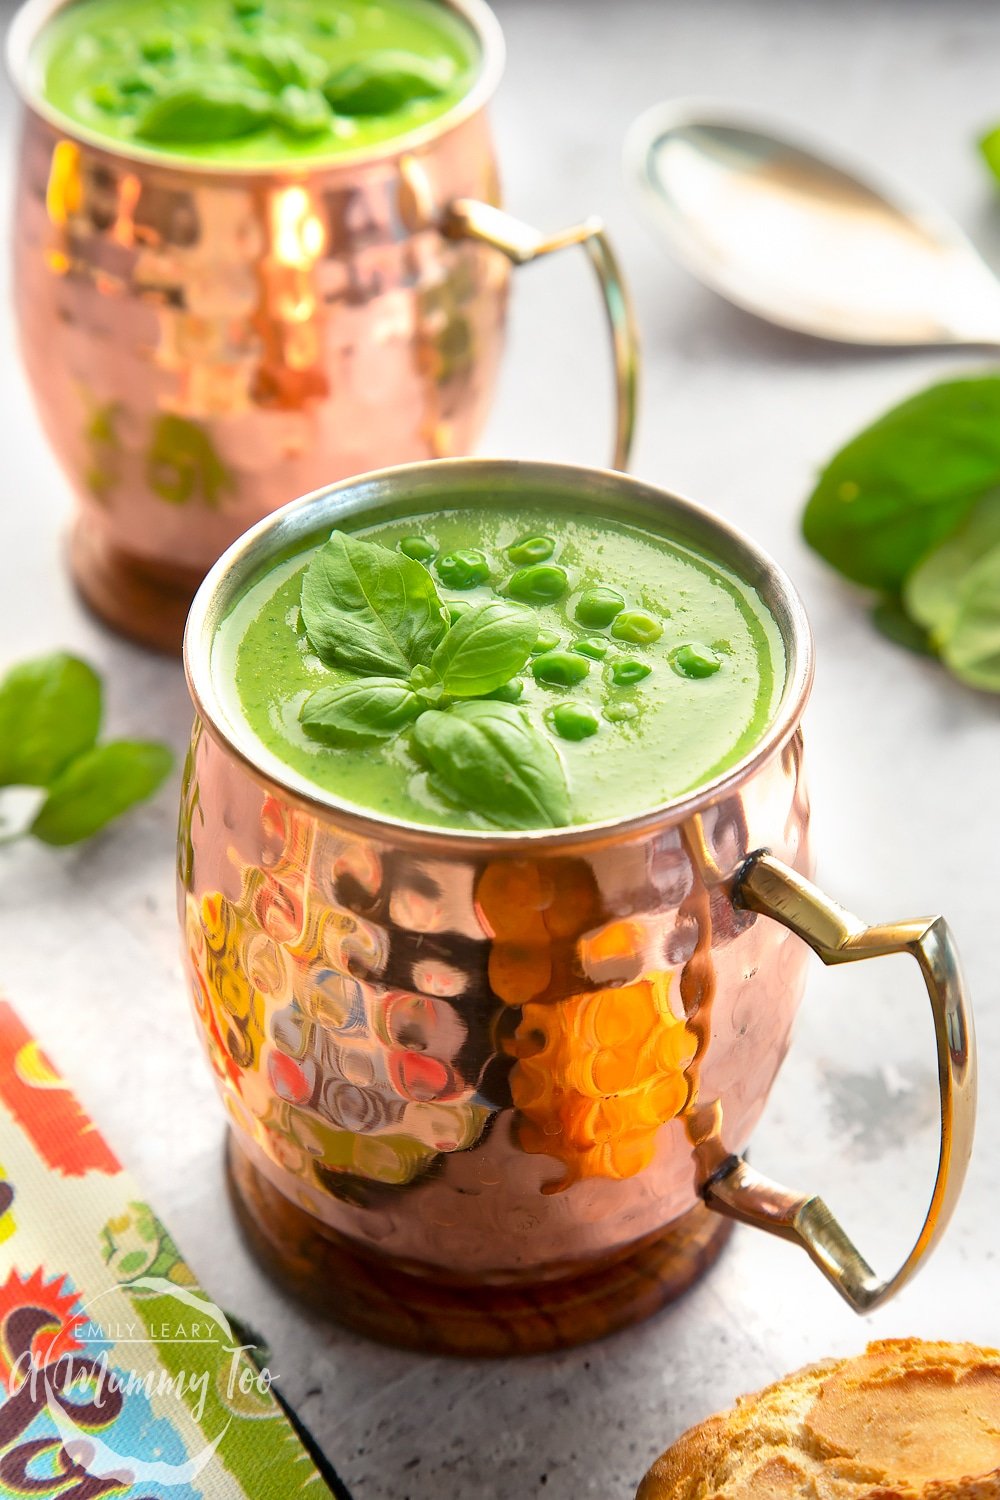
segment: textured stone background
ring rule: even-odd
[[[1000,11],[986,2],[782,0],[497,0],[511,59],[494,115],[511,209],[551,227],[596,209],[607,214],[635,291],[645,339],[646,380],[636,472],[714,507],[753,533],[790,572],[804,594],[817,633],[819,672],[806,725],[821,879],[834,895],[871,920],[945,909],[957,930],[977,1004],[985,1083],[977,1156],[950,1237],[915,1285],[878,1315],[859,1323],[794,1249],[741,1230],[714,1274],[675,1310],[599,1346],[526,1362],[473,1365],[393,1353],[311,1323],[265,1283],[240,1247],[222,1192],[220,1114],[189,1023],[176,950],[171,867],[176,786],[114,834],[77,853],[16,848],[0,852],[0,980],[159,1209],[213,1296],[251,1322],[269,1341],[281,1386],[331,1456],[357,1500],[507,1500],[629,1497],[649,1460],[682,1429],[739,1393],[816,1356],[857,1350],[868,1337],[917,1333],[1000,1343],[1000,1286],[994,1230],[1000,1175],[1000,997],[997,977],[998,707],[874,636],[854,595],[805,551],[796,519],[816,466],[863,422],[934,377],[983,366],[986,355],[849,351],[773,331],[717,301],[671,265],[637,216],[619,164],[628,121],[656,99],[689,92],[772,109],[911,181],[956,215],[1000,268],[1000,203],[971,149],[976,130],[1000,116]],[[895,960],[829,974],[815,967],[794,1048],[754,1143],[756,1162],[786,1180],[822,1191],[880,1266],[902,1251],[925,1201],[936,1146],[930,1027],[916,970]],[[40,435],[18,367],[7,295],[0,309],[0,663],[51,646],[72,645],[110,673],[110,722],[118,732],[162,732],[182,749],[190,717],[179,667],[112,640],[80,612],[59,565],[69,496]],[[603,462],[608,414],[601,325],[586,266],[568,261],[519,272],[502,393],[483,451]],[[8,87],[3,96],[0,156],[6,238],[16,115]]]

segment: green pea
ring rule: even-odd
[[[643,611],[631,610],[620,614],[613,624],[611,633],[615,638],[646,646],[656,641],[662,634],[662,624],[651,615]]]
[[[555,564],[535,564],[518,569],[507,582],[507,592],[514,598],[526,603],[539,604],[551,603],[561,598],[568,588],[568,578],[565,569]]]
[[[670,654],[670,664],[678,674],[691,679],[705,678],[717,672],[722,664],[722,657],[710,647],[696,642],[691,642],[676,648]]]
[[[123,102],[117,90],[111,85],[106,82],[100,82],[91,89],[90,96],[93,103],[103,110],[110,112],[120,112],[123,107]]]
[[[127,96],[146,95],[154,92],[154,83],[148,70],[139,70],[133,73],[128,73],[118,79],[118,87],[121,93]]]
[[[548,536],[528,534],[520,538],[507,548],[508,556],[515,565],[535,564],[546,561],[553,553],[555,545],[554,540]]]
[[[609,644],[604,637],[585,637],[574,641],[570,649],[593,660],[601,660],[606,656]]]
[[[624,598],[615,590],[605,587],[595,587],[586,590],[580,595],[575,608],[575,618],[587,628],[606,628],[624,608]]]
[[[609,706],[604,711],[604,716],[607,721],[614,724],[635,719],[638,715],[639,711],[638,705],[632,700],[625,700]]]
[[[472,605],[467,601],[453,601],[447,606],[451,624],[455,624],[460,617],[471,609]]]
[[[402,538],[398,544],[398,550],[409,558],[425,563],[431,560],[435,557],[437,550],[433,543],[423,536],[413,535]]]
[[[524,683],[519,678],[515,678],[484,696],[490,699],[512,703],[519,702],[523,695]]]
[[[623,687],[632,686],[646,678],[652,670],[648,664],[638,661],[629,659],[614,663],[611,672],[612,681],[616,686]]]
[[[599,721],[597,716],[590,708],[569,702],[557,704],[546,716],[554,730],[561,738],[572,741],[580,741],[593,735],[599,730]]]
[[[549,685],[568,687],[577,684],[589,674],[590,665],[586,658],[568,651],[555,650],[536,657],[532,663],[532,672],[536,680]]]
[[[168,32],[158,32],[147,35],[140,43],[140,49],[143,57],[150,62],[155,62],[173,59],[176,54],[176,44],[172,35]]]
[[[558,646],[560,638],[556,631],[543,627],[538,632],[535,643],[530,654],[534,656],[549,652]]]
[[[490,566],[484,554],[479,549],[463,549],[440,556],[435,564],[438,575],[445,586],[458,589],[471,589],[485,582],[490,577]]]

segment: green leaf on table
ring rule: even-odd
[[[907,579],[903,591],[905,607],[915,620],[926,629],[936,644],[945,641],[951,634],[960,611],[962,595],[974,571],[985,557],[1000,545],[1000,493],[994,493],[980,501],[956,530],[924,558]]]
[[[955,533],[928,555],[907,580],[903,596],[908,611],[926,629],[943,662],[960,679],[978,688],[1000,692],[1000,493],[984,498]]]
[[[87,750],[72,761],[50,785],[47,796],[28,831],[43,842],[59,846],[72,844],[91,837],[124,811],[152,796],[171,770],[173,758],[167,747],[158,743],[120,740],[106,743]]]
[[[805,537],[812,547],[849,579],[889,593],[897,593],[907,575],[928,552],[953,532],[980,498],[1000,485],[1000,374],[939,383],[893,408],[846,445],[826,467],[809,501],[802,521]]]
[[[339,115],[360,116],[392,113],[414,100],[439,97],[450,85],[455,74],[451,63],[435,63],[402,51],[386,50],[355,61],[327,79],[323,90],[330,105]]]
[[[320,688],[307,698],[300,712],[300,721],[309,737],[330,745],[352,745],[367,740],[390,737],[415,719],[425,707],[415,691],[397,678],[368,677],[339,685]]]
[[[328,542],[316,552],[304,575],[301,596],[302,620],[309,642],[324,663],[378,676],[406,677],[414,666],[426,661],[446,632],[445,611],[431,576],[421,564],[396,551],[335,530]]]
[[[1000,178],[1000,126],[995,126],[982,135],[978,143],[981,154],[989,167],[996,177]]]
[[[48,786],[75,757],[90,749],[96,741],[102,714],[101,680],[88,664],[67,653],[54,653],[17,665],[0,682],[0,785]]]
[[[529,657],[538,633],[537,617],[530,609],[496,599],[465,611],[451,626],[431,658],[430,667],[440,680],[445,692],[458,697],[474,697],[488,693],[504,685],[523,668]]]
[[[562,762],[552,742],[516,706],[498,701],[476,700],[456,705],[447,711],[427,710],[416,721],[410,738],[415,755],[432,769],[446,796],[502,828],[523,829],[564,826],[570,818],[569,794]]]
[[[952,620],[947,638],[942,641],[939,648],[942,659],[952,672],[964,682],[979,689],[1000,692],[1000,544],[981,560],[969,574],[962,589],[958,613]]]
[[[896,596],[887,596],[875,604],[871,612],[871,620],[880,633],[895,644],[920,655],[934,656],[934,650],[926,630],[907,613],[900,599]]]
[[[270,119],[274,103],[267,93],[224,81],[206,81],[199,83],[178,83],[154,96],[138,115],[134,126],[137,138],[159,144],[207,144],[240,138],[265,127]]]

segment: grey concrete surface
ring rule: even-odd
[[[768,107],[911,180],[953,212],[1000,267],[1000,203],[972,149],[977,130],[1000,115],[1000,11],[988,3],[872,0],[498,0],[511,60],[495,112],[510,207],[550,227],[597,208],[608,217],[636,295],[645,340],[646,378],[636,472],[698,498],[753,533],[798,581],[816,630],[820,666],[806,727],[821,880],[834,895],[871,920],[944,909],[953,921],[977,1004],[984,1080],[979,1139],[966,1193],[945,1244],[912,1287],[877,1315],[858,1321],[793,1248],[742,1229],[717,1269],[686,1300],[646,1325],[589,1348],[523,1362],[463,1363],[390,1352],[313,1322],[271,1289],[241,1248],[222,1190],[220,1113],[190,1025],[176,950],[171,869],[176,783],[150,807],[87,848],[62,854],[25,845],[0,851],[0,985],[32,1025],[164,1217],[210,1292],[265,1335],[280,1382],[359,1500],[628,1499],[649,1460],[685,1427],[737,1395],[817,1356],[858,1350],[868,1337],[916,1334],[1000,1343],[996,1224],[1000,1169],[998,918],[999,707],[873,635],[858,598],[808,553],[798,534],[798,514],[818,464],[863,422],[930,379],[984,365],[987,355],[836,350],[770,329],[725,306],[670,264],[637,216],[619,168],[622,134],[641,107],[682,92]],[[926,1200],[936,1145],[930,1026],[917,973],[895,960],[832,973],[815,967],[793,1048],[754,1143],[756,1161],[775,1175],[822,1192],[881,1265],[902,1251]],[[111,726],[185,741],[189,714],[179,667],[113,640],[79,610],[60,563],[69,496],[38,428],[19,368],[7,296],[0,305],[0,663],[61,644],[84,652],[109,674]],[[585,266],[553,263],[519,272],[502,391],[483,452],[602,461],[608,394],[599,319]],[[8,91],[3,104],[0,160],[7,239],[15,113]]]

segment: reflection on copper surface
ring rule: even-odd
[[[735,910],[708,888],[683,826],[668,819],[649,830],[530,859],[430,853],[416,861],[391,842],[341,830],[336,816],[293,806],[200,730],[194,741],[181,824],[181,905],[188,969],[201,1034],[243,1148],[284,1195],[351,1241],[425,1269],[513,1283],[554,1274],[561,1264],[600,1263],[684,1215],[698,1200],[697,1140],[723,1119],[728,1149],[745,1146],[784,1053],[802,985],[807,952],[783,927]],[[751,849],[767,843],[803,871],[809,869],[798,756],[775,755],[702,820],[702,836],[725,881]]]

